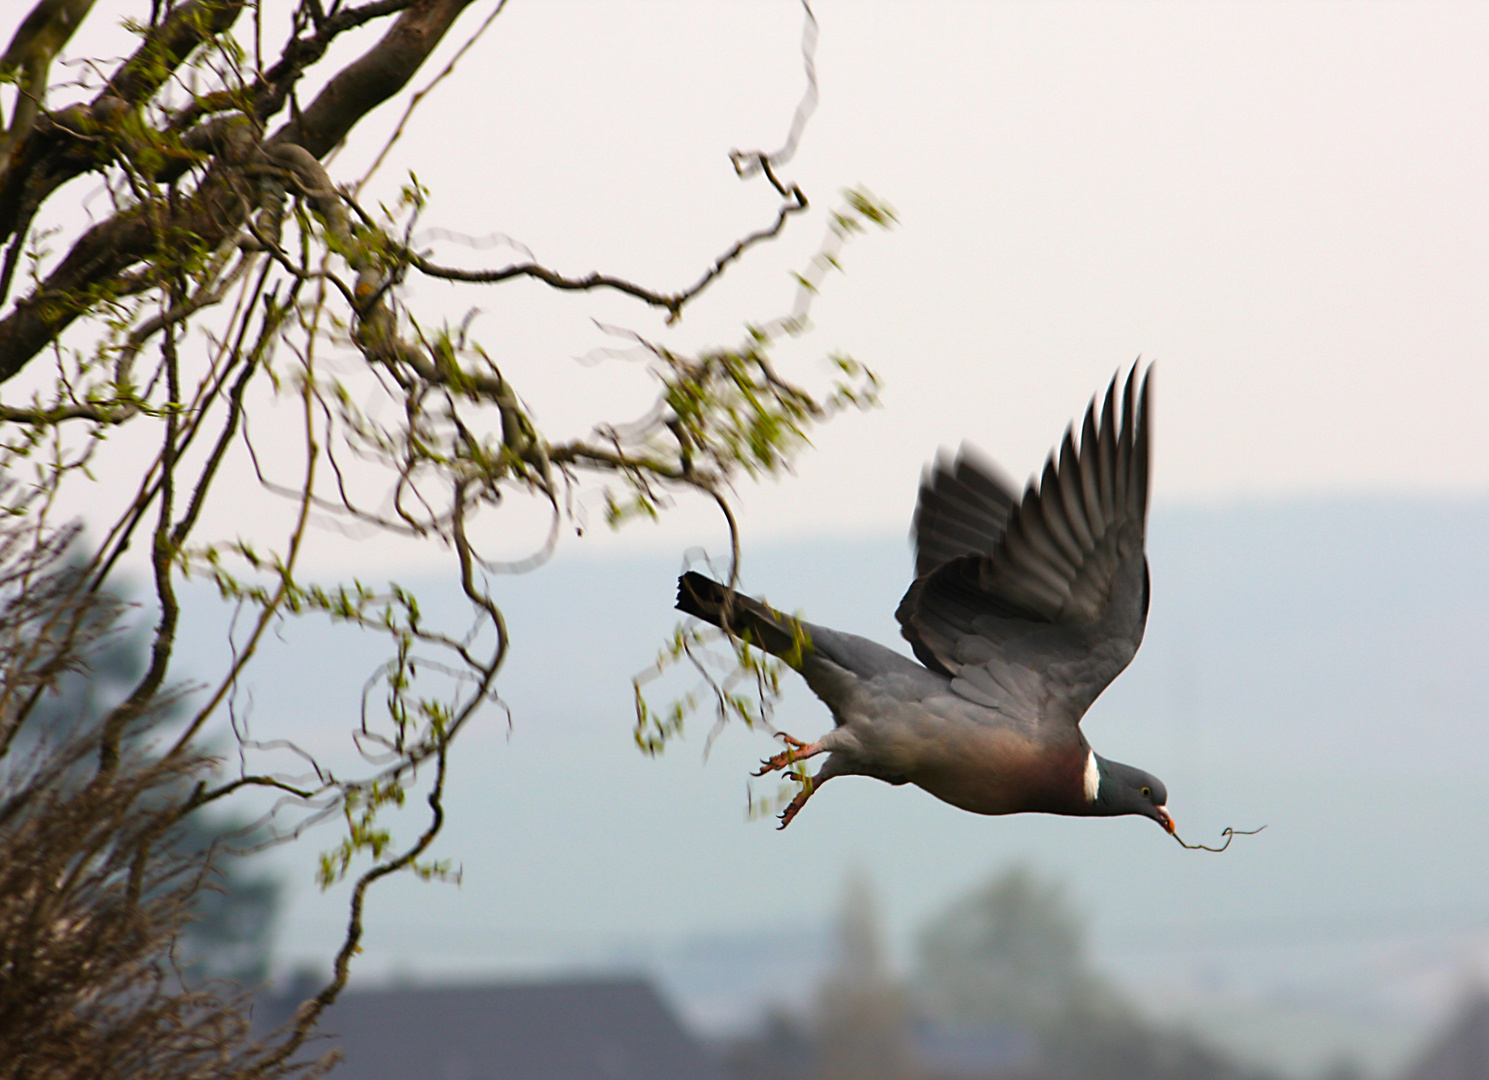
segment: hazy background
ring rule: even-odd
[[[551,567],[499,585],[517,639],[501,690],[513,713],[469,734],[455,772],[444,853],[464,864],[462,889],[399,883],[374,895],[361,977],[423,979],[637,963],[662,972],[675,1000],[701,1024],[739,1023],[770,996],[805,994],[844,874],[862,865],[878,887],[898,956],[922,919],[1014,859],[1070,884],[1102,967],[1159,1015],[1182,1015],[1255,1054],[1312,1067],[1347,1049],[1386,1069],[1485,973],[1489,936],[1483,716],[1489,607],[1482,538],[1489,523],[1489,210],[1489,8],[1471,3],[838,3],[818,2],[821,103],[786,174],[817,208],[768,251],[734,268],[674,327],[615,296],[555,296],[521,282],[484,293],[419,282],[409,300],[424,316],[483,308],[473,327],[552,437],[644,411],[654,389],[633,361],[576,362],[615,339],[590,320],[630,327],[677,348],[738,339],[743,322],[784,312],[839,188],[860,183],[897,208],[900,228],[854,242],[814,308],[815,333],[784,352],[792,373],[821,386],[827,350],[848,350],[883,378],[883,410],[834,420],[789,480],[740,491],[746,586],[824,623],[893,640],[892,610],[909,572],[904,538],[920,468],[938,447],[970,438],[1022,479],[1117,368],[1139,356],[1159,362],[1153,526],[1154,599],[1149,642],[1087,722],[1097,748],[1162,775],[1186,836],[1212,840],[1225,825],[1270,827],[1220,856],[1182,851],[1147,823],[972,818],[915,791],[847,781],[820,796],[786,834],[744,819],[746,771],[770,746],[762,736],[726,731],[702,766],[703,726],[660,762],[643,759],[630,743],[630,683],[673,624],[671,580],[690,548],[722,553],[723,529],[707,505],[684,503],[660,525],[566,536]],[[425,240],[446,262],[504,263],[503,233],[565,273],[602,270],[670,290],[689,282],[738,235],[771,219],[770,193],[734,180],[726,151],[778,145],[802,89],[797,4],[512,2],[454,76],[434,92],[369,193],[387,198],[410,168],[432,192]],[[256,725],[321,745],[343,739],[376,654],[311,628],[287,628],[251,687]],[[322,530],[306,555],[312,570],[442,587],[449,554]],[[323,956],[345,918],[339,896],[315,895],[309,848],[275,856],[294,889],[278,951],[283,969]],[[243,471],[240,497],[207,525],[227,537],[275,519]],[[489,516],[488,553],[517,554],[543,535],[539,515]],[[796,684],[780,722],[800,735],[822,731],[826,713]],[[182,660],[206,673],[221,647],[204,629]],[[131,457],[122,443],[99,468],[103,500]],[[331,163],[338,182],[360,176],[371,142]]]
[[[706,719],[660,760],[643,759],[630,740],[630,680],[670,628],[675,555],[564,560],[503,590],[515,641],[503,693],[515,720],[470,733],[452,772],[451,820],[437,852],[464,866],[460,889],[398,881],[375,893],[361,977],[398,980],[616,968],[656,971],[686,1015],[714,1033],[747,1027],[772,1000],[810,1006],[830,950],[832,921],[850,870],[866,870],[879,894],[894,957],[907,964],[913,932],[960,895],[1013,863],[1063,884],[1089,925],[1096,964],[1151,1015],[1184,1021],[1252,1059],[1310,1071],[1347,1055],[1378,1068],[1394,1066],[1489,976],[1489,827],[1482,809],[1489,768],[1481,705],[1489,690],[1489,571],[1481,554],[1489,503],[1398,498],[1249,502],[1222,509],[1159,509],[1151,524],[1154,603],[1146,642],[1132,667],[1092,709],[1085,731],[1102,753],[1152,769],[1170,785],[1170,806],[1186,838],[1214,842],[1223,826],[1269,828],[1220,854],[1184,851],[1144,819],[981,818],[957,811],[916,790],[853,779],[828,787],[786,832],[746,818],[746,773],[771,747],[763,735],[729,729],[701,761]],[[891,614],[910,565],[906,541],[892,537],[761,546],[751,583],[823,621],[897,642]],[[310,627],[290,627],[254,680],[258,733],[344,739],[338,696],[325,673],[369,671],[379,654]],[[274,861],[295,882],[278,953],[283,967],[316,962],[344,919],[342,890],[318,897],[309,886],[308,851],[284,851]],[[794,681],[779,724],[806,737],[826,730],[827,713]]]

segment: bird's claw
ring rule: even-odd
[[[759,769],[751,774],[755,777],[762,777],[771,772],[777,771],[787,767],[794,763],[793,751],[789,749],[762,761]]]
[[[779,731],[778,735],[787,745],[787,749],[762,761],[760,768],[751,775],[761,777],[769,773],[786,768],[800,760],[812,755],[815,751],[814,745]]]
[[[808,776],[797,777],[803,785],[801,789],[779,815],[778,831],[786,828],[799,812],[813,793],[815,786],[812,778]]]

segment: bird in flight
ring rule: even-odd
[[[1073,426],[1021,497],[965,445],[953,461],[941,455],[923,475],[913,526],[916,575],[895,614],[919,662],[862,637],[795,619],[693,571],[681,576],[676,607],[788,662],[830,710],[836,727],[811,743],[780,733],[787,749],[763,762],[759,776],[826,753],[826,760],[783,811],[779,827],[786,828],[825,781],[841,775],[866,775],[897,785],[910,782],[956,807],[988,815],[1035,812],[1082,816],[1144,815],[1174,834],[1165,785],[1146,771],[1105,758],[1092,750],[1078,725],[1092,702],[1130,662],[1142,639],[1150,599],[1144,534],[1149,490],[1151,375],[1134,365],[1123,386],[1115,375],[1103,400],[1093,398],[1078,435]]]

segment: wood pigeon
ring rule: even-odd
[[[1163,783],[1141,769],[1106,759],[1091,749],[1078,724],[1096,697],[1127,666],[1142,640],[1149,602],[1149,579],[1144,547],[1150,460],[1150,367],[1140,380],[1136,364],[1122,387],[1115,375],[1103,402],[1093,398],[1078,438],[1073,426],[1021,499],[993,467],[963,447],[953,462],[942,456],[923,475],[913,526],[917,574],[895,613],[919,663],[873,641],[793,618],[692,571],[680,577],[677,607],[787,661],[831,711],[836,727],[814,743],[780,734],[788,748],[764,762],[759,776],[821,754],[829,756],[781,814],[780,828],[790,824],[814,791],[836,775],[866,775],[894,784],[912,783],[954,806],[985,815],[1031,812],[1092,816],[1140,814],[1175,832]]]

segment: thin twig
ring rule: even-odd
[[[1239,835],[1254,835],[1268,827],[1264,825],[1252,830],[1238,830],[1228,827],[1223,830],[1220,836],[1224,837],[1224,843],[1217,847],[1200,844],[1189,844],[1182,840],[1176,832],[1172,834],[1177,842],[1183,847],[1189,850],[1202,850],[1216,853],[1225,851],[1230,845],[1233,838]]]

